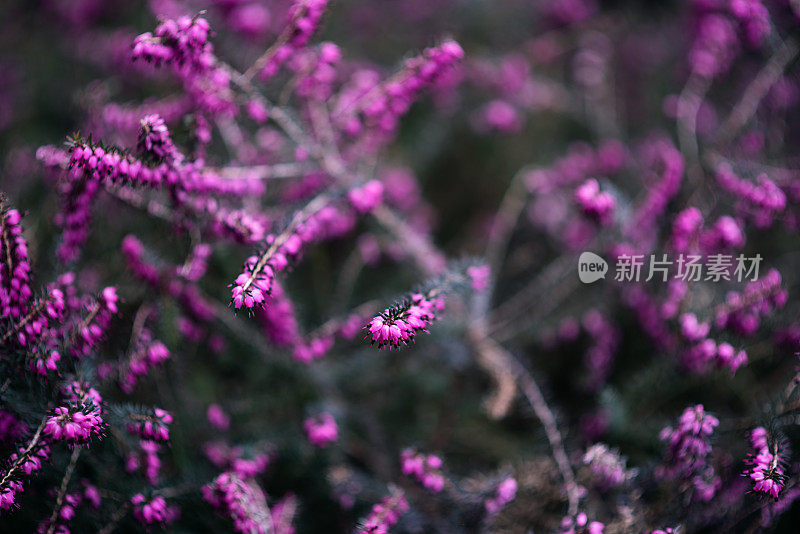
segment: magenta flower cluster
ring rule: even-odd
[[[754,451],[748,461],[749,467],[744,474],[748,477],[753,485],[752,491],[769,496],[777,501],[785,484],[786,477],[778,443],[774,441],[774,448],[770,448],[769,436],[765,427],[758,427],[751,431],[750,440]]]
[[[169,426],[173,421],[172,415],[168,412],[159,408],[154,408],[152,414],[136,414],[132,416],[133,421],[128,424],[128,431],[143,438],[158,441],[169,441]]]
[[[331,414],[323,413],[317,416],[309,418],[304,421],[303,426],[309,442],[318,447],[325,447],[338,441],[338,427],[335,420]]]
[[[88,441],[94,436],[101,432],[103,425],[103,421],[98,409],[86,411],[81,409],[72,409],[63,406],[55,409],[55,414],[47,419],[43,432],[53,440],[64,440],[70,443],[83,443]]]
[[[401,455],[401,469],[404,475],[412,477],[424,487],[432,492],[437,493],[444,489],[445,478],[442,472],[443,463],[440,457],[432,454],[427,455],[417,452],[414,448],[404,449]]]
[[[388,534],[389,530],[397,523],[401,515],[409,510],[409,506],[404,494],[397,492],[386,497],[379,503],[373,506],[372,510],[363,522],[362,525],[358,530],[359,534]]]
[[[328,0],[294,0],[287,14],[288,20],[283,34],[277,43],[269,50],[259,73],[262,80],[267,80],[277,74],[281,66],[305,47],[318,27],[327,7]]]
[[[490,514],[498,514],[507,504],[515,499],[518,487],[517,481],[513,477],[509,477],[500,482],[496,489],[495,495],[486,500],[484,504],[486,511]]]
[[[702,405],[696,405],[685,410],[681,416],[676,427],[666,427],[661,431],[660,438],[666,445],[666,452],[664,464],[659,468],[660,476],[671,479],[684,480],[692,483],[699,499],[703,501],[709,501],[717,491],[720,481],[715,472],[714,466],[708,462],[712,451],[711,438],[715,428],[719,425],[719,420],[712,415],[706,413]]]
[[[402,344],[408,344],[414,341],[415,335],[420,331],[427,332],[427,327],[437,318],[437,314],[444,309],[444,299],[418,293],[414,293],[400,303],[385,310],[371,320],[367,327],[373,344],[377,342],[379,349],[385,345],[397,348]]]
[[[236,531],[245,534],[268,534],[271,530],[269,513],[263,492],[255,483],[243,480],[240,476],[232,472],[225,472],[220,475],[210,484],[203,487],[203,497],[222,514],[230,518]]]

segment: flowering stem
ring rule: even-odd
[[[250,82],[254,76],[264,68],[267,63],[282,46],[287,43],[295,30],[294,21],[305,13],[302,8],[296,12],[294,18],[285,25],[283,30],[276,40],[242,75],[243,79]]]
[[[51,515],[49,522],[49,527],[46,534],[53,534],[57,525],[56,521],[61,510],[68,485],[74,471],[77,462],[82,450],[80,447],[76,447],[73,451],[69,463],[67,467],[58,492],[55,506]]]
[[[301,210],[296,212],[289,225],[280,235],[275,238],[268,248],[260,257],[258,261],[252,270],[249,277],[242,286],[242,291],[246,292],[250,287],[272,257],[278,250],[289,238],[297,227],[325,206],[329,202],[329,197],[323,194],[318,196],[314,199]]]
[[[1,337],[0,338],[0,344],[5,343],[10,337],[18,332],[40,313],[45,304],[45,299],[41,299],[31,311],[23,318],[18,322]]]
[[[45,416],[36,431],[33,437],[23,452],[19,456],[15,462],[11,465],[3,477],[0,481],[0,488],[5,486],[6,483],[20,466],[27,462],[32,451],[36,447],[40,440],[42,431],[48,418],[49,417]]]
[[[269,116],[286,134],[292,141],[308,150],[310,155],[314,157],[326,172],[343,184],[350,184],[357,181],[357,174],[349,171],[337,151],[327,150],[309,138],[283,107],[273,105],[255,88],[249,78],[241,74],[229,65],[225,65],[233,81],[252,98],[259,98],[270,110]],[[441,256],[432,244],[407,224],[391,210],[382,205],[371,212],[377,221],[403,244],[423,271],[428,275],[437,274],[440,270],[435,259]],[[253,282],[251,278],[245,289]]]

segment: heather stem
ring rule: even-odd
[[[36,447],[40,440],[42,431],[47,420],[47,416],[45,416],[41,422],[34,435],[25,450],[20,453],[17,459],[9,468],[3,477],[0,481],[0,487],[4,487],[5,483],[10,479],[17,469],[27,461],[32,450]]]
[[[739,100],[721,126],[717,135],[715,145],[720,146],[731,140],[750,119],[756,111],[760,103],[781,75],[790,62],[797,56],[798,47],[794,40],[787,39],[747,87],[741,99]]]
[[[477,329],[472,335],[473,341],[479,350],[491,352],[502,358],[503,365],[509,369],[514,375],[518,385],[526,397],[543,426],[552,451],[553,457],[564,481],[569,503],[569,515],[573,516],[578,512],[579,494],[575,476],[564,448],[562,436],[558,428],[555,416],[549,407],[538,385],[533,377],[521,363],[509,352],[489,337],[482,335]]]
[[[264,269],[271,258],[277,251],[289,238],[298,226],[325,206],[329,200],[327,195],[320,195],[295,214],[287,228],[278,236],[274,240],[265,252],[260,257],[258,261],[252,270],[249,277],[242,286],[242,291],[246,292],[254,282],[259,273]]]
[[[495,280],[499,273],[512,233],[520,214],[525,207],[527,198],[524,186],[524,178],[527,174],[527,168],[518,171],[514,176],[504,195],[499,208],[493,219],[488,241],[485,250],[484,256],[493,276],[490,278],[489,285],[478,297],[478,304],[476,308],[476,315],[481,318],[486,314],[494,292]]]
[[[117,510],[111,518],[109,522],[96,533],[98,534],[109,534],[115,530],[121,520],[128,514],[130,507],[130,503],[126,503]]]
[[[23,328],[32,320],[38,316],[45,304],[45,299],[41,299],[31,311],[23,318],[18,322],[1,337],[0,338],[0,344],[4,343],[13,335],[19,332]]]
[[[68,485],[73,473],[82,449],[77,446],[73,451],[70,460],[63,477],[57,494],[56,503],[50,518],[47,534],[53,534],[57,525],[56,521],[61,510]]]

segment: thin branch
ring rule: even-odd
[[[66,469],[59,488],[54,508],[49,520],[49,527],[46,534],[54,534],[57,525],[56,521],[61,510],[68,485],[73,473],[82,450],[80,447],[76,447],[73,451],[68,465]]]
[[[109,534],[115,530],[121,520],[128,514],[130,508],[130,504],[131,503],[127,502],[117,510],[111,518],[109,522],[96,533],[98,534]]]
[[[301,176],[313,169],[307,165],[292,162],[294,163],[281,163],[246,166],[229,166],[212,169],[211,170],[223,178],[237,178],[242,175],[255,176],[262,180],[273,179],[291,178]]]
[[[787,66],[798,55],[798,47],[794,40],[787,38],[758,74],[747,87],[741,98],[724,121],[718,132],[714,144],[719,147],[732,140],[742,127],[744,127],[757,110],[760,103],[780,77]]]
[[[530,170],[526,167],[518,171],[511,180],[493,220],[484,254],[487,263],[490,268],[491,276],[488,288],[476,296],[475,316],[480,318],[484,317],[491,303],[494,292],[495,282],[499,274],[514,229],[520,214],[526,205],[527,196],[524,185],[524,178]]]
[[[6,482],[12,477],[17,469],[26,462],[28,461],[31,451],[36,447],[40,440],[42,431],[48,418],[46,415],[42,420],[33,437],[25,449],[19,454],[17,459],[6,471],[2,479],[0,479],[0,488],[5,487]]]
[[[554,415],[550,409],[538,385],[533,377],[517,358],[489,337],[484,335],[478,330],[473,330],[471,337],[477,348],[482,351],[493,353],[514,376],[519,386],[544,428],[554,459],[563,479],[568,500],[568,512],[572,517],[578,512],[579,496],[579,489],[570,463],[563,444],[563,440]]]

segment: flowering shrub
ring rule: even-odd
[[[498,532],[627,533],[794,531],[800,494],[797,419],[800,414],[800,308],[796,295],[800,220],[800,172],[795,154],[800,88],[797,67],[800,5],[788,0],[696,0],[667,4],[554,0],[537,2],[257,0],[153,0],[120,4],[101,0],[11,1],[0,24],[0,155],[0,532],[78,532]]]

